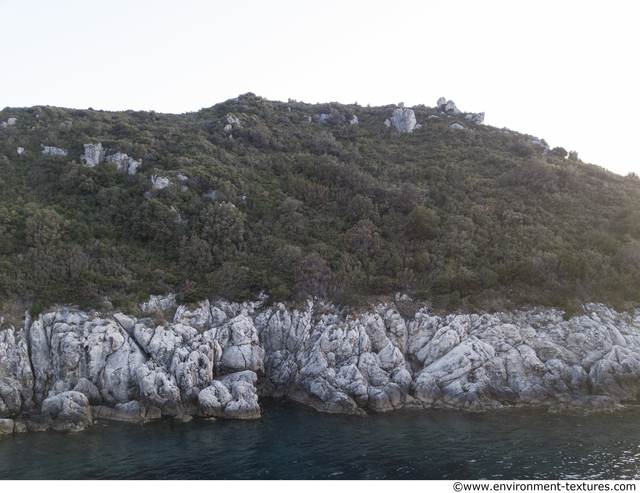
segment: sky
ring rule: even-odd
[[[2,68],[0,72],[0,108],[44,105],[83,109],[124,110],[153,110],[164,113],[190,113],[251,91],[269,100],[382,105],[400,103],[433,106],[442,95],[466,112],[485,112],[485,124],[531,134],[567,151],[575,150],[584,162],[597,164],[619,174],[640,173],[640,161],[636,149],[640,110],[640,70],[637,65],[640,41],[635,2],[614,0],[600,1],[428,0],[415,1],[305,0],[140,0],[0,0],[0,31],[2,35]]]

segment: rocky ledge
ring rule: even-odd
[[[617,410],[637,396],[640,379],[640,310],[634,314],[618,313],[602,305],[585,304],[585,314],[566,321],[559,310],[538,309],[508,313],[436,316],[424,307],[416,311],[408,297],[397,297],[395,302],[385,302],[357,315],[323,301],[310,301],[301,309],[279,303],[265,308],[263,300],[244,304],[205,301],[193,306],[176,306],[173,297],[153,298],[140,309],[156,317],[135,318],[119,313],[82,312],[64,306],[34,318],[26,317],[24,326],[0,331],[0,434],[48,429],[79,431],[99,418],[143,422],[169,415],[186,422],[193,416],[208,418],[254,419],[260,417],[259,396],[286,397],[324,412],[358,414],[405,408],[445,408],[478,411],[523,407],[546,407],[552,412],[585,412]]]

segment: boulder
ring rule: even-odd
[[[68,391],[45,399],[42,404],[42,413],[51,416],[55,423],[66,424],[73,425],[69,428],[73,431],[78,431],[93,423],[89,402],[85,395],[78,392]]]
[[[106,161],[111,163],[115,163],[119,172],[123,174],[127,174],[132,175],[136,174],[137,170],[142,164],[142,160],[135,160],[124,153],[119,152],[112,155],[106,156]],[[159,188],[165,188],[160,186],[153,184]],[[164,180],[161,177],[160,180]]]
[[[252,371],[246,371],[230,374],[218,380],[212,381],[210,386],[202,390],[198,397],[199,415],[206,417],[218,417],[234,419],[255,419],[260,417],[260,411],[255,385],[258,376]]]
[[[461,126],[463,125],[456,123],[454,123],[450,125],[450,127],[456,129],[460,130],[464,130],[464,126]]]
[[[414,111],[410,109],[397,108],[393,113],[390,118],[390,122],[397,129],[399,133],[411,133],[416,127],[417,123]]]
[[[152,175],[150,180],[153,186],[157,188],[157,189],[161,189],[165,188],[171,184],[170,180],[166,178],[157,176],[158,175]]]
[[[0,436],[2,435],[6,435],[14,433],[14,421],[11,419],[0,419]]]
[[[461,111],[457,109],[457,108],[455,104],[452,100],[448,100],[444,108],[444,111],[456,115],[461,113]]]
[[[17,118],[13,117],[9,117],[6,122],[2,122],[0,125],[0,127],[1,127],[5,128],[9,126],[14,125],[17,123]]]
[[[482,113],[471,113],[466,115],[464,119],[471,120],[473,123],[478,124],[483,124],[484,122],[485,112],[480,112]]]

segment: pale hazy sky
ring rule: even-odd
[[[640,124],[640,69],[638,65],[640,42],[636,1],[523,1],[474,0],[421,1],[277,0],[144,1],[128,0],[0,0],[2,63],[0,74],[0,108],[41,105],[112,110],[152,110],[169,113],[195,111],[250,91],[268,99],[381,105],[395,103],[434,105],[440,96],[453,100],[462,111],[486,112],[485,124],[512,129],[546,139],[549,145],[577,151],[581,159],[623,174],[640,169],[636,140]]]

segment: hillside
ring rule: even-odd
[[[579,160],[577,152],[548,148],[542,139],[481,124],[482,115],[468,115],[453,108],[420,106],[408,108],[271,102],[249,93],[194,113],[172,115],[149,112],[112,112],[44,107],[6,108],[0,112],[0,228],[0,312],[10,312],[23,303],[32,303],[33,314],[58,301],[96,308],[107,302],[124,311],[154,294],[175,292],[184,303],[219,297],[243,301],[263,291],[276,301],[323,297],[348,306],[401,290],[438,310],[467,311],[511,309],[524,304],[560,307],[569,314],[579,311],[584,302],[603,302],[621,310],[640,305],[640,180],[633,174],[623,177]],[[395,125],[421,125],[401,134]]]

